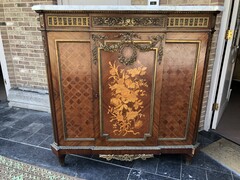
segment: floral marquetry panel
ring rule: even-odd
[[[135,136],[140,134],[140,130],[143,126],[143,120],[147,115],[143,112],[144,106],[143,102],[144,98],[147,94],[146,88],[148,88],[148,84],[144,76],[148,68],[143,66],[126,69],[121,68],[115,61],[113,64],[109,62],[110,69],[109,73],[110,73],[108,84],[111,95],[110,101],[107,114],[111,115],[110,116],[110,121],[113,125],[113,131],[114,135],[116,135],[124,137],[130,134],[131,135]]]
[[[133,56],[133,53],[136,57],[136,61],[129,65],[119,61],[119,52],[109,52],[100,49],[99,68],[99,73],[101,85],[100,91],[100,116],[102,135],[104,137],[109,141],[125,141],[134,140],[145,141],[153,136],[152,134],[154,118],[154,105],[156,77],[157,76],[156,71],[157,66],[160,66],[156,57],[158,52],[157,49],[150,49],[147,51],[133,50],[129,44],[119,50],[123,57],[127,58]]]

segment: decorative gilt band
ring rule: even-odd
[[[196,28],[208,27],[209,23],[209,17],[168,17],[168,22],[167,27],[198,27]]]
[[[93,23],[93,27],[158,27],[162,28],[166,26],[166,17],[164,16],[160,16],[162,17],[93,17],[92,19]]]
[[[68,17],[62,16],[64,17],[52,16],[48,16],[48,26],[76,26],[89,27],[89,17]]]
[[[152,154],[132,154],[116,155],[112,154],[106,155],[101,155],[100,153],[99,157],[102,158],[104,158],[109,161],[113,159],[119,160],[122,161],[132,161],[138,159],[146,160],[148,158],[152,158],[155,156]]]
[[[161,16],[159,17],[92,17],[92,23],[93,27],[157,27],[161,28],[168,27],[186,27],[184,28],[190,27],[188,28],[194,27],[199,28],[208,27],[209,25],[209,17],[170,17],[166,18],[166,16]],[[74,17],[56,16],[48,16],[47,21],[48,19],[47,25],[51,27],[60,26],[74,26],[89,27],[89,17],[80,17],[72,16]]]
[[[209,17],[168,17],[167,20],[167,24],[166,21],[166,16],[163,16],[159,17],[94,17],[92,18],[93,22],[93,27],[156,27],[163,28],[167,26],[168,27],[200,27],[198,28],[204,27],[208,27],[209,23]]]

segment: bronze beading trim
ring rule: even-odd
[[[77,26],[84,27],[89,27],[89,17],[78,17],[74,16],[70,17],[64,16],[47,16],[47,25],[50,27],[66,26],[70,27],[72,26],[75,27],[73,26],[79,27]]]
[[[197,143],[194,145],[179,145],[161,146],[59,146],[55,143],[51,144],[51,145],[54,149],[58,151],[59,150],[91,150],[95,151],[110,150],[114,151],[123,150],[143,150],[158,150],[160,151],[166,149],[196,149],[200,144],[201,143]]]
[[[196,27],[194,28],[207,28],[209,25],[209,17],[168,17],[168,22],[167,27],[172,27],[177,28],[181,27],[188,28]]]

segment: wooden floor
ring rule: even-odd
[[[217,132],[218,133],[228,139],[240,145],[240,82],[234,81],[232,83],[232,92],[229,103],[218,125],[216,130]]]

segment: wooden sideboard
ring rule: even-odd
[[[147,11],[135,10],[100,10],[45,10],[40,8],[36,10],[40,15],[40,24],[44,43],[54,132],[54,142],[51,146],[54,153],[58,156],[60,163],[64,163],[65,154],[98,154],[108,159],[130,160],[149,157],[153,154],[170,153],[181,153],[189,157],[193,156],[198,145],[196,141],[199,123],[202,99],[211,39],[213,33],[217,11],[163,11],[151,10]]]

